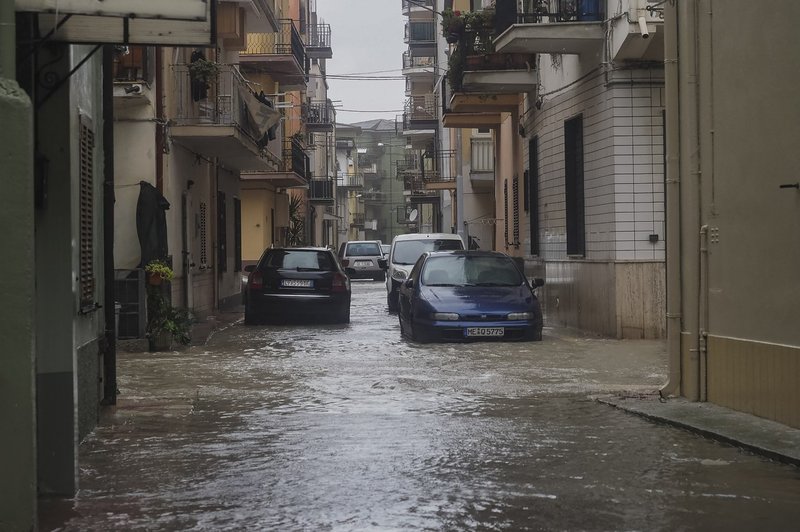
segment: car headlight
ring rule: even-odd
[[[460,319],[459,314],[455,313],[431,313],[431,319],[435,321],[456,321]]]
[[[404,271],[399,269],[397,269],[392,272],[391,278],[395,280],[401,281],[407,278],[407,273]]]
[[[513,321],[524,320],[530,320],[534,318],[534,314],[531,312],[519,312],[515,313],[509,313],[507,316],[507,320]]]

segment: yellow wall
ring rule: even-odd
[[[275,204],[275,191],[264,188],[246,189],[241,190],[242,212],[242,261],[257,261],[265,249],[273,243],[271,233],[272,221],[271,217]]]

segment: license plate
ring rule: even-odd
[[[372,265],[372,262],[370,261],[355,261],[354,266],[357,267],[368,267]]]
[[[290,287],[309,288],[313,286],[312,280],[292,279],[283,279],[281,282],[281,286],[286,287]]]
[[[497,337],[504,336],[504,327],[470,327],[466,328],[465,335],[468,337]]]

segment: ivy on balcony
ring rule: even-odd
[[[463,12],[444,9],[442,16],[442,34],[449,43],[453,44],[448,61],[448,81],[453,91],[460,91],[468,56],[492,54],[494,52],[493,39],[496,35],[494,10],[489,9],[471,12]]]

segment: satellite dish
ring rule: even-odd
[[[409,220],[413,222],[418,218],[418,213],[417,209],[412,209],[409,214]]]

